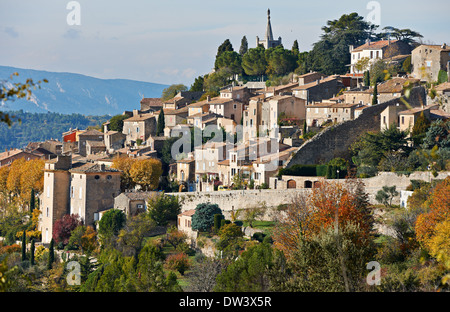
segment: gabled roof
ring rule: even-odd
[[[383,48],[389,45],[390,44],[397,42],[399,40],[379,40],[381,41],[371,42],[367,42],[364,44],[352,50],[352,52],[359,52],[365,50],[378,50]]]

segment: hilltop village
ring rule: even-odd
[[[266,232],[253,225],[258,221],[273,224],[277,221],[270,210],[288,206],[300,197],[326,187],[328,182],[344,186],[351,180],[362,182],[361,191],[367,195],[367,205],[378,208],[379,217],[390,207],[396,206],[405,210],[412,204],[410,198],[423,182],[433,186],[440,181],[449,181],[448,127],[450,118],[450,47],[445,43],[436,45],[416,44],[413,48],[401,40],[390,39],[368,40],[360,46],[349,46],[350,60],[347,74],[327,75],[317,71],[290,75],[288,81],[272,85],[263,80],[244,80],[237,76],[215,94],[206,91],[176,90],[170,98],[143,98],[133,111],[126,111],[107,122],[99,129],[71,129],[61,134],[61,139],[30,143],[25,149],[10,150],[0,153],[0,169],[13,166],[16,160],[40,160],[44,162],[42,189],[37,193],[40,214],[35,225],[41,236],[37,241],[46,248],[53,242],[56,232],[60,234],[61,220],[70,215],[77,215],[82,224],[98,231],[101,219],[121,210],[128,220],[150,211],[158,197],[176,197],[179,204],[170,219],[189,246],[212,258],[226,249],[207,241],[200,233],[208,231],[194,215],[208,204],[218,208],[213,215],[223,215],[212,223],[217,230],[229,223],[244,218],[247,222],[241,228],[243,236],[252,239],[267,236]],[[390,66],[400,66],[410,61],[409,69],[372,83],[368,77],[379,60]],[[269,10],[265,38],[256,37],[256,46],[266,49],[282,46],[282,38],[274,39]],[[172,230],[162,221],[154,230],[169,237]],[[387,226],[377,226],[378,235],[397,237]],[[136,162],[141,162],[142,168],[131,169]],[[281,250],[289,249],[288,245],[281,244]],[[221,290],[229,289],[223,281]],[[253,217],[244,210],[254,211]]]

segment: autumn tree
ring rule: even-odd
[[[436,227],[438,223],[450,220],[450,177],[448,177],[443,181],[435,186],[427,202],[428,212],[419,215],[416,222],[416,233],[419,243],[423,245],[425,248],[430,249],[430,243],[436,232]]]
[[[134,164],[135,159],[129,157],[121,156],[116,156],[113,160],[113,162],[111,167],[115,169],[117,169],[121,171],[121,187],[122,191],[135,187],[135,183],[132,178],[130,174],[130,172],[133,162]]]
[[[72,233],[78,226],[82,225],[82,221],[78,214],[66,214],[60,219],[56,221],[54,225],[53,236],[52,236],[56,243],[61,243],[64,245],[68,244]]]
[[[138,160],[134,161],[130,168],[129,173],[130,177],[134,183],[141,186],[145,190],[153,190],[157,188],[159,183],[159,180],[162,174],[162,166],[161,162],[157,159],[152,158],[148,159]]]
[[[0,80],[0,102],[15,101],[13,100],[24,98],[28,100],[32,97],[32,89],[41,88],[40,86],[42,82],[47,83],[49,80],[45,79],[35,82],[30,78],[26,79],[25,83],[19,82],[12,82],[14,76],[19,76],[18,72],[14,72],[9,78],[9,80]],[[0,111],[0,122],[6,123],[10,127],[14,121],[15,117],[16,116],[12,116],[8,113],[3,112],[5,111]]]

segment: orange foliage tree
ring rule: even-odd
[[[311,193],[298,195],[293,201],[280,215],[278,223],[273,232],[274,245],[283,252],[288,259],[296,249],[300,239],[309,239],[318,234],[322,230],[331,227],[337,227],[342,230],[350,224],[358,226],[359,230],[358,235],[354,238],[356,243],[362,244],[368,242],[367,238],[370,236],[373,219],[368,207],[368,203],[366,196],[362,190],[362,185],[360,181],[349,179],[343,183],[328,181],[323,181],[319,186],[314,188]]]
[[[450,177],[447,177],[445,180],[437,184],[431,193],[429,199],[427,200],[428,212],[422,214],[418,216],[415,227],[417,240],[426,248],[430,249],[430,242],[435,233],[437,224],[445,221],[450,220]]]

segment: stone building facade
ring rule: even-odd
[[[49,243],[52,238],[54,226],[55,222],[67,214],[78,214],[81,218],[84,225],[93,226],[98,219],[99,212],[112,208],[114,204],[114,198],[120,194],[120,171],[99,164],[91,163],[72,163],[72,156],[58,156],[57,158],[47,161],[44,168],[44,189],[40,199],[40,205],[42,212],[42,218],[39,224],[39,229],[41,230],[43,243]]]
[[[443,45],[421,45],[417,47],[413,50],[411,54],[412,76],[421,80],[429,82],[434,82],[438,80],[438,75],[440,70],[445,71],[449,74],[450,50],[450,46],[444,43]]]

